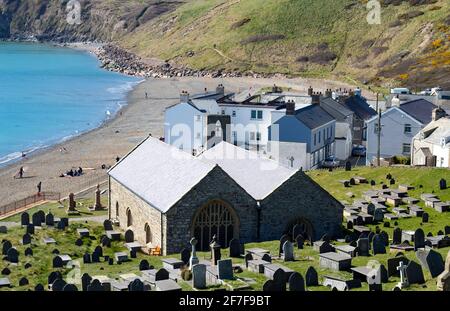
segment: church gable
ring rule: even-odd
[[[303,172],[299,171],[287,181],[261,202],[262,213],[261,230],[261,239],[268,240],[279,239],[282,234],[290,233],[293,226],[298,223],[305,226],[308,236],[314,240],[318,239],[325,233],[331,235],[339,233],[342,221],[342,212],[343,206],[333,197]]]
[[[194,235],[199,242],[199,250],[207,248],[214,234],[216,234],[219,242],[226,248],[231,238],[238,238],[243,242],[255,241],[257,233],[257,218],[256,201],[226,173],[217,165],[213,170],[209,173],[173,206],[165,214],[167,226],[166,231],[168,253],[176,252],[187,246],[188,242]]]

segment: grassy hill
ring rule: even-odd
[[[43,39],[56,39],[65,41],[88,40],[112,41],[145,57],[154,57],[168,60],[197,69],[252,71],[264,73],[282,73],[295,76],[329,77],[359,84],[380,85],[386,87],[397,85],[416,87],[439,85],[450,88],[448,73],[450,67],[450,3],[446,0],[381,0],[381,24],[370,25],[367,21],[367,0],[132,0],[128,1],[110,0],[81,0],[82,20],[81,25],[69,25],[66,21],[66,1],[54,0],[0,0],[0,37],[36,35]]]

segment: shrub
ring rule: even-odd
[[[405,156],[394,156],[393,159],[394,164],[410,165],[411,163],[411,159],[409,157]]]
[[[278,34],[274,34],[272,35],[254,35],[247,38],[241,41],[242,46],[243,45],[251,43],[254,43],[266,41],[273,41],[285,39],[285,35]]]

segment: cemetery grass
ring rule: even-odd
[[[68,200],[63,200],[61,203],[57,202],[47,202],[42,204],[26,210],[30,215],[30,219],[32,214],[38,211],[43,210],[47,215],[50,211],[55,217],[62,218],[62,217],[75,218],[97,216],[107,215],[109,210],[105,209],[100,211],[91,211],[89,208],[94,205],[94,199],[80,199],[76,201],[77,203],[77,210],[79,211],[79,215],[67,215],[68,205]],[[16,214],[0,220],[0,222],[20,222],[21,213]],[[103,206],[107,206],[107,199],[102,196],[101,201]]]

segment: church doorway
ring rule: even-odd
[[[301,234],[303,236],[305,240],[312,242],[314,241],[314,230],[313,226],[310,221],[305,218],[302,217],[291,220],[286,227],[284,234],[285,234],[289,235],[293,240],[298,236],[296,235]]]
[[[191,231],[194,237],[198,240],[197,249],[200,251],[208,251],[210,242],[215,234],[218,242],[224,248],[229,246],[230,240],[239,236],[239,227],[238,218],[233,208],[225,202],[221,200],[212,200],[198,210],[193,219]]]

